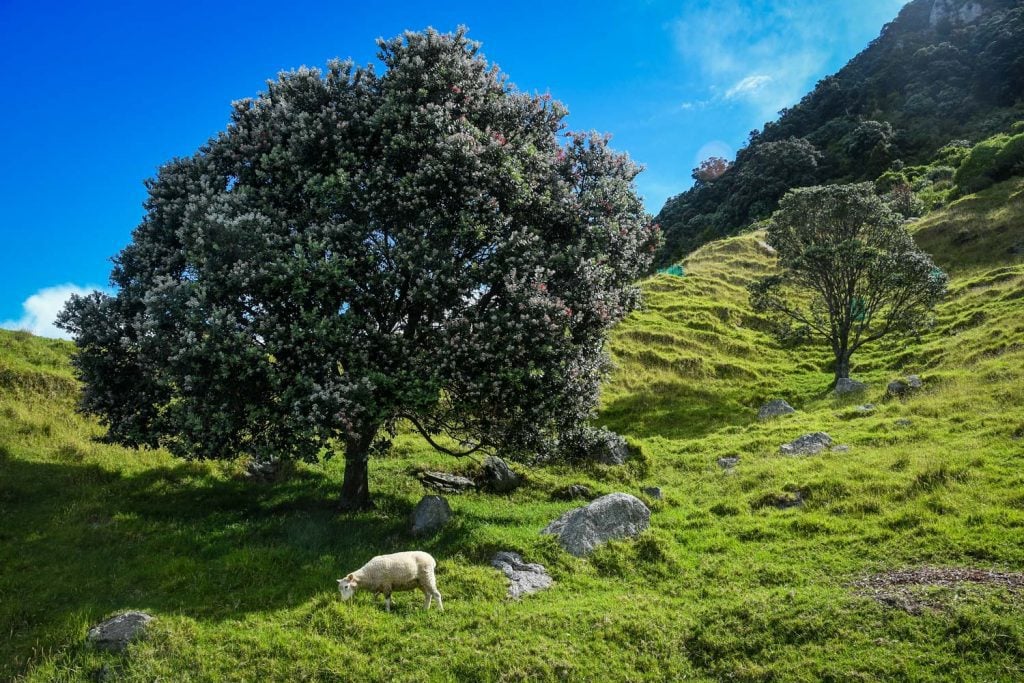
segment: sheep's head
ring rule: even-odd
[[[338,587],[342,600],[347,601],[353,596],[356,590],[356,581],[352,574],[350,574],[344,578],[338,580]]]

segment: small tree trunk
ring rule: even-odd
[[[356,437],[350,437],[346,439],[345,458],[346,462],[341,493],[340,507],[345,511],[355,511],[369,509],[374,507],[370,494],[368,482],[368,465],[369,449],[377,430],[374,428],[366,430]]]
[[[850,372],[850,353],[841,353],[836,356],[835,371],[835,378],[838,382],[839,379],[849,378]]]

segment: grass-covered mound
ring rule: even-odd
[[[90,680],[102,669],[126,680],[653,680],[702,679],[770,680],[1017,679],[1024,675],[1024,598],[1011,579],[957,581],[956,577],[1006,577],[1024,569],[1024,263],[1006,248],[981,248],[965,257],[946,239],[966,226],[982,240],[1008,245],[1023,233],[1019,186],[1002,184],[979,196],[968,197],[919,223],[917,235],[953,275],[950,297],[923,338],[871,347],[854,358],[853,376],[872,383],[866,395],[839,400],[830,395],[829,353],[814,346],[782,348],[768,337],[746,303],[745,283],[772,266],[757,233],[709,244],[686,260],[684,277],[659,275],[645,282],[648,306],[620,327],[610,345],[620,365],[605,391],[600,422],[627,435],[641,455],[624,468],[530,470],[528,486],[509,496],[472,493],[449,497],[456,518],[437,538],[417,543],[406,534],[406,514],[425,491],[412,475],[419,466],[471,471],[476,464],[435,455],[413,436],[400,437],[390,455],[371,464],[378,510],[349,517],[335,513],[342,462],[300,467],[275,484],[246,481],[238,464],[181,463],[158,451],[132,451],[96,442],[103,429],[74,414],[75,388],[67,362],[70,344],[0,332],[0,679]],[[537,532],[574,503],[551,501],[551,491],[580,481],[598,494],[661,485],[666,500],[653,502],[652,529],[637,541],[612,544],[579,561]],[[365,595],[341,605],[333,581],[377,554],[413,547],[435,554],[446,611],[424,613],[419,595],[397,594],[392,615]],[[145,610],[157,616],[148,638],[121,656],[91,651],[82,644],[88,625],[125,608]],[[552,589],[512,604],[504,599],[505,579],[487,563],[499,548],[547,565],[557,582]],[[778,444],[820,429],[850,449],[803,458],[778,456]],[[922,376],[926,388],[906,400],[886,399],[885,382],[912,373]],[[756,421],[757,406],[774,397],[786,398],[799,412],[768,422]],[[738,455],[737,467],[723,470],[716,460]]]

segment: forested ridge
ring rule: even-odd
[[[837,73],[824,78],[797,104],[780,112],[779,118],[754,131],[731,164],[695,170],[693,187],[668,200],[657,217],[666,239],[655,261],[659,267],[672,263],[705,242],[738,232],[751,222],[768,216],[788,189],[816,184],[873,180],[886,171],[927,161],[942,147],[956,140],[975,142],[1006,129],[1024,114],[1024,4],[1016,0],[916,0],[907,4],[881,34]]]

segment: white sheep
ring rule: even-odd
[[[349,600],[357,590],[372,591],[376,593],[384,593],[386,609],[390,612],[392,591],[411,590],[419,587],[425,595],[425,608],[429,610],[432,599],[436,599],[439,609],[443,611],[442,598],[436,587],[435,570],[436,562],[432,556],[423,551],[407,551],[386,555],[376,556],[359,569],[338,580],[338,586],[342,600]]]

